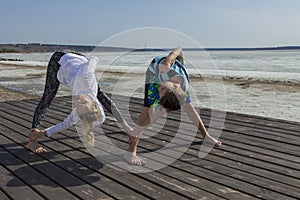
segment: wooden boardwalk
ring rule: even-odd
[[[40,155],[29,152],[25,147],[27,143],[28,135],[34,110],[38,102],[37,98],[32,100],[14,101],[0,103],[0,199],[116,199],[227,199],[231,200],[264,199],[276,200],[291,199],[300,199],[300,123],[232,113],[227,113],[223,131],[221,135],[223,146],[210,152],[205,158],[198,158],[201,141],[200,133],[187,152],[172,164],[157,171],[145,173],[137,173],[121,172],[98,161],[87,152],[74,129],[64,131],[55,135],[51,138],[45,138],[40,141],[49,152]],[[165,141],[172,139],[172,121],[176,120],[176,112],[168,117],[169,126],[153,137],[140,140],[139,151],[145,152],[162,147]],[[48,112],[43,125],[47,127],[63,120],[71,109],[70,97],[57,97]],[[121,147],[126,147],[127,137],[118,127],[110,116],[102,126],[113,142]],[[134,119],[142,108],[142,99],[132,99],[130,105],[131,117]],[[211,111],[204,108],[201,112],[202,120],[207,126]],[[119,101],[123,101],[121,96]]]

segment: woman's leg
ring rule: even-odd
[[[58,62],[60,59],[65,53],[61,52],[55,52],[52,56],[48,64],[47,71],[46,81],[43,95],[37,107],[36,107],[34,115],[32,124],[32,128],[39,128],[44,117],[46,110],[50,105],[56,94],[60,84],[57,78],[57,73],[59,69],[60,65],[59,66]]]
[[[107,93],[106,95],[98,85],[98,90],[97,97],[100,102],[105,108],[110,113],[115,117],[118,122],[122,125],[124,130],[127,131],[127,132],[132,130],[132,129],[127,123],[122,116],[119,110],[116,106],[115,104],[110,97],[107,96]]]
[[[33,137],[32,133],[40,133],[42,132],[36,128],[39,128],[40,126],[46,110],[50,105],[57,92],[59,86],[59,82],[57,79],[57,73],[59,69],[60,65],[58,63],[59,59],[66,53],[59,52],[55,52],[52,56],[48,64],[47,71],[46,82],[44,90],[44,93],[41,99],[41,100],[35,110],[34,117],[33,116],[32,128],[29,137],[29,143],[27,144],[27,148],[36,153],[41,153],[46,152],[46,148],[45,150],[39,143],[38,145],[37,139]]]

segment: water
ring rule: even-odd
[[[204,53],[195,51],[186,51],[184,53],[191,76],[200,74],[213,77],[218,75],[228,79],[252,80],[263,81],[270,81],[300,84],[300,51],[294,51],[290,50],[288,51],[209,51],[207,56],[202,60]],[[100,60],[100,64],[99,69],[105,69],[106,71],[119,72],[125,72],[134,67],[139,69],[134,73],[143,73],[146,67],[153,57],[167,54],[163,52],[141,52],[119,53],[102,53],[92,53],[88,55],[97,56]],[[2,61],[0,63],[5,63],[28,66],[47,66],[48,61],[51,57],[51,53],[28,53],[24,54],[0,54],[0,58],[12,58],[25,60],[24,62]],[[216,66],[212,66],[214,62]],[[208,60],[210,58],[213,60]]]
[[[300,51],[211,51],[206,54],[206,52],[188,51],[184,52],[185,59],[188,70],[192,78],[191,87],[193,98],[193,102],[198,106],[243,113],[283,119],[294,121],[300,121],[300,65]],[[144,73],[149,62],[156,56],[166,55],[166,52],[133,52],[127,53],[105,52],[88,54],[96,56],[100,59],[100,64],[97,68],[97,78],[101,77],[100,84],[106,92],[114,92],[126,95],[131,94],[138,97],[143,97],[143,89]],[[17,88],[29,93],[41,94],[43,90],[45,75],[45,69],[52,53],[25,53],[23,54],[0,54],[0,58],[12,58],[25,60],[24,62],[4,61],[0,61],[1,69],[0,80],[0,84],[12,88]],[[60,95],[70,94],[68,88],[60,87]],[[120,86],[116,83],[121,80],[122,84]],[[10,64],[10,66],[1,64]]]

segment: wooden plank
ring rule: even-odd
[[[54,152],[43,154],[37,155],[43,158],[54,163],[59,166],[66,169],[69,173],[76,174],[78,178],[85,179],[86,183],[84,184],[89,184],[96,185],[100,190],[104,189],[107,194],[110,193],[119,199],[124,199],[135,198],[144,199],[144,197],[140,195],[135,192],[131,192],[126,188],[119,185],[104,177],[99,177],[98,171],[102,169],[98,168],[100,163],[90,156],[90,158],[85,155],[83,156],[75,163],[73,159],[70,160],[70,157],[64,157],[62,161],[62,154],[54,151]],[[14,139],[21,144],[21,142],[27,140],[25,136],[20,137],[14,136]],[[91,194],[92,190],[88,190],[87,194],[93,195],[93,198],[109,198],[106,196],[102,196],[95,194]],[[83,166],[78,163],[88,163],[86,162],[93,163],[93,171],[88,168],[91,166]],[[65,149],[61,152],[70,152],[71,155],[74,156],[74,149]],[[51,146],[51,139],[48,139],[50,142],[47,142],[47,148],[49,145]],[[15,128],[14,127],[14,131],[7,131],[9,132],[21,131]],[[114,191],[117,186],[119,194],[114,192]],[[85,186],[81,186],[83,191]],[[53,140],[52,144],[56,144]],[[93,159],[95,161],[89,161]],[[82,149],[84,147],[81,145]],[[53,148],[52,146],[52,150],[54,150]],[[53,157],[55,158],[53,161]],[[98,181],[101,179],[102,181]],[[75,185],[71,187],[75,187]],[[6,123],[9,124],[9,122]],[[57,170],[52,170],[55,171]]]
[[[9,195],[0,187],[0,199],[3,200],[9,200],[13,198]],[[0,167],[1,168],[1,165]],[[1,173],[1,170],[0,171]]]
[[[197,190],[197,189],[190,186],[188,187],[187,184],[183,184],[175,180],[173,176],[172,175],[170,179],[170,174],[168,173],[169,178],[164,174],[160,173],[152,172],[147,174],[150,174],[150,177],[156,178],[150,180],[154,181],[158,179],[166,185],[168,184],[173,186],[174,187],[179,187],[182,191],[184,188],[189,188],[187,189],[197,191],[200,193],[197,195],[197,193],[190,193],[194,191],[191,191],[185,192],[183,193],[187,193],[189,192],[189,195],[192,197],[196,197],[199,195],[202,197],[206,196],[203,191],[199,191],[199,189]],[[204,188],[208,186],[209,184],[210,183],[205,180],[202,180],[200,185],[203,185]],[[180,181],[184,181],[181,179],[186,177],[184,176],[180,178]],[[149,177],[144,175],[143,176],[143,177],[149,179]],[[208,198],[210,199],[215,199],[215,198],[210,197]],[[219,199],[222,197],[220,196],[216,198],[217,199]],[[235,194],[241,196],[243,194],[236,194],[237,192]],[[199,182],[198,185],[194,185],[199,187]],[[214,188],[218,186],[216,185],[215,185]],[[104,148],[102,145],[101,148]],[[184,175],[188,175],[187,173]],[[196,195],[196,196],[192,196],[192,195]],[[168,169],[167,171],[169,171]],[[190,182],[189,184],[190,185]],[[222,186],[221,187],[222,189]]]
[[[1,190],[1,196],[0,194],[1,199],[43,199],[43,197],[39,195],[36,191],[31,188],[14,174],[10,173],[12,172],[5,168],[4,168],[1,163],[0,168],[0,175],[1,173],[0,180],[0,188],[7,193],[7,195],[2,192]],[[1,159],[10,158],[12,158],[8,156],[10,154],[4,150],[0,147],[1,153]]]
[[[47,178],[51,180],[57,184],[56,186],[54,185],[45,184],[45,188],[48,186],[52,186],[60,188],[61,187],[75,195],[81,198],[90,199],[94,199],[95,197],[102,198],[109,198],[104,193],[90,186],[76,177],[72,176],[66,171],[60,168],[55,164],[48,160],[41,159],[40,155],[34,154],[28,154],[28,151],[23,148],[17,150],[14,148],[9,148],[10,152],[15,156],[20,159],[21,158],[26,164],[31,166],[34,169],[41,173]],[[53,194],[47,194],[50,192],[49,189],[44,191],[44,195],[50,196]],[[1,135],[0,136],[1,140],[9,142],[7,138]],[[19,142],[16,134],[14,138],[15,142]],[[7,129],[8,134],[12,133],[14,132]],[[60,196],[64,194],[59,190]],[[42,183],[44,182],[39,182]]]
[[[237,175],[232,177],[237,177],[238,179],[245,180],[250,180],[251,184],[255,183],[255,185],[259,185],[258,191],[260,187],[265,187],[266,191],[269,187],[274,191],[272,192],[276,193],[278,190],[283,193],[285,192],[286,195],[290,195],[296,188],[292,187],[288,187],[287,188],[285,184],[280,184],[280,183],[263,179],[260,177],[250,175],[247,173],[231,170],[229,168],[222,166],[216,166],[216,171],[212,171],[212,173],[206,173],[211,175],[212,176],[222,171],[222,174],[226,174],[230,176],[226,177],[226,182],[229,182],[231,173],[232,174],[236,174]],[[191,165],[191,163],[181,162],[180,163],[182,164],[178,165],[179,170],[180,169],[184,169],[189,168],[188,172],[193,173],[199,173],[199,169],[196,163],[196,166]],[[252,191],[256,191],[250,186],[245,185],[241,182],[240,184],[238,180],[234,180],[230,185],[231,186],[238,184],[239,187],[246,188],[251,188],[251,192]],[[150,146],[144,143],[142,146],[146,148],[147,150],[151,150],[153,144],[158,144],[159,142],[160,141],[155,141]],[[203,163],[203,159],[197,159],[197,155],[194,155],[194,162],[198,162],[199,164]],[[207,163],[207,169],[210,169],[214,167],[210,162],[208,165]],[[296,192],[292,195],[296,196],[300,194],[298,189],[298,192]],[[178,163],[178,161],[185,161],[180,158],[174,163]],[[222,182],[223,178],[219,177],[220,181],[218,180],[219,183]],[[281,197],[279,193],[277,197]],[[204,169],[206,167],[200,166]],[[272,194],[275,195],[274,198],[278,194]],[[223,171],[222,168],[226,168]],[[264,181],[260,183],[259,181]],[[192,170],[193,168],[194,166],[194,170]],[[269,194],[269,196],[273,196],[271,195]],[[225,164],[226,166],[226,163],[222,163]],[[256,194],[259,195],[259,193]]]
[[[160,198],[161,198],[165,196],[172,198],[176,198],[180,197],[175,193],[167,191],[169,190],[164,190],[163,191],[162,186],[155,186],[158,184],[151,184],[148,182],[147,182],[142,186],[147,186],[146,188],[149,190],[152,186],[152,194],[154,190],[155,191],[160,191],[155,195]],[[120,178],[124,181],[124,180],[128,182],[128,186],[133,183],[137,182],[140,183],[136,186],[138,187],[139,185],[139,189],[143,189],[140,186],[141,183],[144,182],[143,179],[138,180],[135,176],[133,180],[129,180],[132,179],[128,177],[128,175],[125,177],[121,178],[120,175],[114,178]],[[183,197],[184,199],[184,195],[180,195],[181,200]],[[114,174],[117,174],[115,173],[117,172],[109,170]]]
[[[289,162],[287,165],[290,166]],[[298,166],[294,167],[297,169]],[[233,138],[234,138],[234,137],[233,136]],[[247,139],[248,139],[248,138],[247,137]],[[276,161],[277,163],[277,160]]]
[[[296,183],[297,171],[295,171],[295,175],[287,175],[287,180],[278,181],[265,177],[263,172],[269,172],[269,175],[276,174],[278,169],[283,169],[282,166],[290,168],[297,168],[297,162],[292,162],[293,155],[289,155],[291,159],[281,160],[277,164],[276,159],[285,155],[284,152],[278,152],[281,154],[276,156],[276,149],[268,149],[268,154],[266,155],[255,150],[256,143],[249,146],[253,146],[253,150],[248,150],[247,139],[254,141],[250,134],[244,134],[241,142],[239,138],[232,140],[231,137],[238,133],[227,131],[234,135],[224,136],[229,144],[222,147],[222,151],[212,151],[208,157],[203,160],[197,159],[197,150],[201,146],[197,144],[192,146],[188,152],[173,165],[166,168],[166,171],[161,170],[155,174],[151,174],[142,178],[154,182],[164,181],[171,186],[180,179],[186,184],[192,185],[196,187],[191,181],[189,182],[184,178],[188,176],[190,180],[198,180],[204,176],[206,180],[214,181],[220,186],[230,186],[225,190],[220,190],[219,192],[230,191],[228,188],[254,197],[256,190],[252,190],[256,185],[264,189],[257,193],[256,197],[263,198],[267,198],[266,194],[271,194],[270,196],[275,198],[278,197],[287,199],[299,196],[299,187],[292,185]],[[173,134],[168,134],[172,128],[171,124],[168,131],[164,131],[157,137],[153,137],[147,140],[142,140],[139,148],[143,151],[150,151],[153,149],[159,148],[164,145],[161,140],[169,141]],[[51,124],[64,118],[63,115],[67,113],[68,109],[62,110],[62,107],[54,105],[49,113]],[[122,146],[126,146],[126,139],[121,135],[111,134],[111,137],[114,141]],[[121,131],[114,124],[109,122],[103,125],[106,131],[114,133]],[[62,141],[67,141],[68,144],[77,144],[81,142],[73,136]],[[269,159],[269,166],[264,168],[263,163],[264,159]],[[284,179],[284,173],[282,172],[274,179]],[[247,168],[241,171],[238,162]],[[245,170],[249,168],[255,171],[247,174]],[[219,178],[226,179],[230,177],[228,182],[219,181]],[[246,187],[245,182],[251,186],[245,190],[240,187]],[[263,144],[264,140],[258,138],[257,142]],[[169,178],[174,176],[177,178],[175,182]],[[292,180],[291,184],[284,185],[288,180]],[[233,163],[237,163],[235,167],[229,167]],[[261,175],[255,175],[256,169]],[[224,162],[215,161],[221,158]],[[261,160],[262,163],[258,165],[255,164]],[[29,114],[23,113],[25,118]],[[191,167],[191,171],[184,170]],[[21,115],[14,111],[16,116]],[[267,169],[271,166],[273,171]],[[63,111],[63,114],[55,115]],[[278,142],[278,145],[286,147]],[[290,189],[296,189],[290,193]],[[191,196],[193,193],[185,193]],[[205,175],[212,175],[206,178]],[[275,137],[273,141],[278,141]],[[254,151],[254,156],[250,158]],[[239,181],[243,181],[241,186]],[[56,118],[53,122],[52,117]],[[235,128],[231,123],[232,129]],[[64,134],[64,138],[68,134]],[[169,182],[170,179],[174,182]],[[192,175],[190,178],[188,175]],[[162,180],[160,177],[164,177]],[[81,149],[80,151],[85,152]],[[241,180],[246,179],[246,181]]]
[[[203,192],[199,195],[201,195],[202,198],[203,196]],[[174,185],[175,184],[171,185],[174,186]],[[210,199],[212,199],[211,196]],[[219,196],[218,199],[220,198]],[[72,146],[73,146],[73,145],[72,144]]]
[[[53,199],[63,198],[68,199],[77,199],[76,197],[68,192],[61,188],[56,184],[52,181],[38,172],[33,168],[3,148],[1,146],[1,150],[7,152],[2,156],[3,162],[2,160],[1,164],[7,167],[6,171],[9,170],[11,176],[4,174],[6,174],[3,167],[1,168],[4,180],[1,181],[1,184],[6,184],[6,186],[4,185],[1,187],[5,187],[5,191],[6,191],[12,196],[17,199],[25,199],[23,198],[32,199],[43,199],[47,196],[49,196],[46,198]],[[1,135],[0,134],[1,142],[6,142],[6,138]],[[49,193],[48,195],[45,194]]]
[[[200,193],[202,194],[198,194],[201,195],[202,198],[204,194],[204,192]],[[195,194],[199,197],[197,193],[193,194],[195,195]],[[70,146],[75,146],[73,144]],[[149,182],[148,185],[147,187],[149,187]],[[210,198],[212,199],[212,195]],[[191,186],[190,189],[192,189],[192,188]],[[218,199],[221,197],[216,198]],[[63,141],[66,142],[66,140]],[[175,184],[171,185],[174,186],[174,185]],[[140,182],[142,181],[137,181]],[[168,192],[163,192],[166,193]],[[190,190],[192,191],[194,190]],[[47,144],[48,146],[48,143]],[[76,146],[77,146],[77,145],[76,144]],[[74,150],[73,149],[73,151],[74,151]],[[169,194],[169,196],[170,196],[170,195]]]

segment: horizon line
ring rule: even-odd
[[[1,46],[8,45],[17,46],[19,45],[24,46],[28,45],[29,46],[63,46],[84,47],[88,48],[89,47],[110,48],[121,49],[142,50],[169,50],[174,48],[172,47],[151,47],[137,48],[131,47],[111,46],[100,46],[92,45],[72,44],[65,44],[45,43],[40,43],[36,42],[34,43],[0,43]],[[281,50],[296,49],[300,49],[300,45],[281,45],[279,46],[270,46],[250,47],[180,47],[184,50]]]

